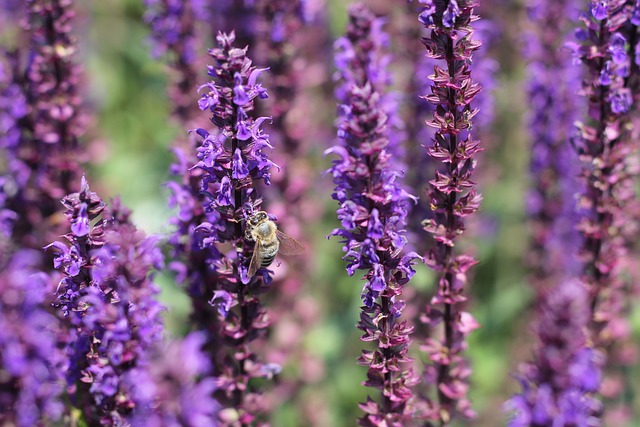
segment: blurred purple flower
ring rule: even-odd
[[[391,141],[387,125],[388,118],[382,93],[389,83],[381,48],[386,44],[387,36],[382,31],[382,21],[360,3],[350,6],[347,34],[336,42],[336,64],[340,81],[335,93],[339,101],[338,133],[340,144],[326,151],[339,156],[330,170],[336,186],[332,196],[339,204],[338,214],[342,227],[330,233],[343,238],[345,257],[348,275],[353,275],[356,269],[364,270],[366,283],[362,292],[363,305],[358,326],[364,333],[362,340],[377,342],[377,350],[364,350],[357,362],[368,368],[366,386],[379,389],[382,395],[379,402],[370,398],[359,406],[366,412],[359,420],[359,426],[401,426],[413,416],[411,387],[415,384],[416,378],[408,364],[411,360],[407,354],[412,329],[405,320],[399,321],[403,307],[402,288],[414,273],[410,264],[418,257],[415,253],[404,255],[406,218],[412,197],[400,185],[392,160],[392,154],[398,141]]]
[[[21,20],[25,38],[28,42],[24,52],[9,52],[4,55],[4,65],[0,66],[0,148],[6,153],[6,174],[0,181],[0,211],[7,209],[16,213],[11,240],[24,248],[40,249],[50,238],[62,234],[61,225],[54,216],[59,209],[59,201],[80,177],[79,163],[85,158],[78,141],[84,130],[86,116],[81,112],[79,92],[80,69],[72,60],[76,52],[76,45],[71,33],[74,14],[72,1],[56,2],[48,0],[29,0],[24,2],[26,16]]]
[[[181,341],[175,341],[156,349],[151,355],[148,369],[134,369],[125,376],[123,381],[133,390],[137,401],[145,402],[146,411],[139,411],[133,414],[130,421],[132,427],[214,427],[219,425],[215,419],[220,406],[212,397],[216,387],[215,379],[211,377],[211,363],[202,348],[206,340],[204,333],[191,333]]]
[[[588,101],[588,113],[582,122],[576,122],[576,130],[572,142],[582,166],[580,175],[585,187],[577,199],[581,218],[576,227],[584,239],[579,255],[582,262],[582,279],[587,287],[592,315],[590,326],[594,347],[604,352],[608,357],[614,343],[619,342],[622,337],[619,331],[626,328],[615,328],[615,324],[625,324],[623,304],[628,296],[619,270],[627,248],[636,240],[637,218],[632,217],[637,203],[633,184],[636,173],[629,163],[634,147],[629,141],[636,132],[631,114],[635,109],[634,101],[640,94],[640,82],[637,76],[637,66],[632,59],[635,47],[627,40],[636,40],[637,27],[632,23],[632,8],[622,0],[592,2],[592,14],[582,16],[577,40],[569,44],[578,63],[582,65],[586,73],[581,93]]]
[[[152,54],[155,58],[164,57],[173,71],[174,84],[169,88],[169,94],[171,98],[174,116],[181,121],[181,125],[185,124],[194,117],[195,110],[192,100],[192,93],[197,84],[197,73],[196,60],[198,56],[196,52],[199,47],[198,33],[196,24],[199,19],[204,21],[206,17],[202,16],[202,0],[143,0],[146,8],[145,21],[149,24],[151,31]]]
[[[46,310],[46,295],[51,292],[50,285],[50,278],[44,273],[36,271],[42,262],[40,252],[26,250],[17,252],[9,259],[0,259],[0,276],[0,420],[3,424],[27,427],[58,421],[62,415],[64,410],[60,397],[64,388],[64,368],[65,362],[62,354],[57,347],[57,340],[62,331],[56,318]]]
[[[478,111],[470,106],[481,88],[471,78],[471,59],[482,44],[474,39],[471,24],[475,19],[473,12],[478,2],[468,1],[436,1],[421,8],[421,13],[430,12],[429,20],[420,19],[431,36],[423,39],[429,59],[445,61],[446,69],[437,64],[430,78],[433,82],[430,93],[424,95],[425,99],[436,107],[432,119],[426,124],[436,130],[433,140],[424,144],[432,159],[441,163],[440,168],[429,182],[428,201],[432,211],[429,217],[423,221],[424,230],[433,235],[435,244],[426,257],[426,264],[438,273],[438,290],[421,318],[432,330],[439,326],[443,331],[441,339],[428,338],[421,347],[430,360],[423,378],[424,383],[434,388],[438,398],[424,397],[424,416],[431,422],[438,422],[444,425],[458,417],[468,418],[474,416],[467,395],[467,380],[471,372],[462,354],[466,346],[465,337],[478,326],[470,314],[461,310],[465,301],[466,271],[477,262],[469,255],[456,255],[453,249],[457,238],[464,230],[464,218],[476,212],[481,200],[471,176],[476,164],[474,157],[481,149],[479,141],[473,140],[470,132],[472,120]]]
[[[609,8],[608,0],[591,0],[591,13],[594,18],[599,21],[605,19],[607,15]]]
[[[598,426],[602,409],[601,404],[592,396],[598,389],[601,379],[601,368],[602,358],[599,352],[587,346],[588,340],[586,329],[590,319],[587,293],[583,284],[575,280],[559,284],[550,292],[538,308],[538,320],[535,330],[540,340],[533,363],[523,366],[519,379],[523,390],[506,403],[505,408],[512,413],[508,427],[532,427],[542,425],[551,425],[560,427],[579,426]]]
[[[579,190],[578,174],[579,166],[572,151],[570,140],[574,132],[574,123],[580,115],[583,109],[576,94],[580,88],[582,77],[581,70],[574,65],[565,44],[575,25],[578,9],[573,0],[551,1],[547,2],[531,0],[528,9],[531,26],[523,41],[524,54],[528,61],[529,78],[527,91],[531,108],[529,123],[531,146],[530,172],[533,180],[533,187],[528,196],[528,212],[532,229],[532,238],[528,260],[531,271],[530,279],[535,290],[542,293],[545,287],[554,287],[558,281],[578,273],[579,269],[577,254],[581,239],[574,227],[578,219],[574,194]]]

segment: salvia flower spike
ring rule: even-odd
[[[81,176],[80,163],[85,157],[78,140],[84,132],[86,116],[82,111],[79,93],[80,81],[80,67],[74,62],[78,46],[72,34],[72,24],[75,14],[73,1],[29,0],[24,2],[26,15],[22,27],[29,40],[24,52],[13,52],[5,54],[6,68],[0,71],[0,118],[2,125],[0,132],[0,146],[6,153],[8,174],[0,180],[0,213],[5,209],[15,213],[12,219],[12,240],[25,248],[39,249],[51,238],[64,232],[64,226],[57,230],[50,225],[62,225],[63,221],[57,221],[55,215],[59,207],[59,199],[71,192]]]
[[[454,248],[457,239],[465,229],[464,218],[477,211],[481,200],[471,176],[476,164],[473,156],[481,150],[480,142],[471,136],[472,120],[478,111],[470,105],[481,88],[471,79],[471,61],[474,53],[481,45],[474,37],[472,23],[479,18],[472,13],[478,2],[474,0],[423,0],[418,19],[431,34],[423,40],[428,57],[440,61],[430,78],[433,82],[430,92],[423,97],[435,106],[433,118],[426,123],[436,131],[432,141],[424,141],[429,155],[441,165],[429,185],[427,196],[431,211],[430,217],[423,222],[424,230],[433,236],[436,243],[426,257],[426,263],[438,274],[437,291],[423,315],[423,320],[434,331],[441,330],[441,335],[427,339],[421,348],[429,358],[423,381],[435,389],[436,398],[425,397],[425,415],[429,421],[447,426],[453,418],[474,416],[467,394],[470,369],[463,355],[466,345],[466,335],[479,326],[470,314],[462,309],[466,300],[467,270],[477,262],[469,255],[455,253]]]
[[[233,32],[228,34],[219,33],[217,37],[218,46],[208,52],[214,63],[208,67],[208,73],[212,80],[200,87],[199,108],[209,113],[215,130],[209,131],[199,127],[195,132],[201,142],[197,150],[198,163],[185,173],[194,173],[199,186],[198,194],[190,196],[194,201],[190,208],[182,211],[184,230],[188,235],[187,249],[196,257],[198,272],[193,283],[189,283],[189,291],[194,303],[194,313],[201,318],[200,327],[206,326],[209,336],[207,346],[214,361],[218,383],[218,396],[223,408],[219,413],[222,424],[236,420],[242,425],[250,425],[262,413],[261,390],[249,381],[254,378],[271,378],[281,370],[277,365],[262,363],[251,347],[252,343],[263,336],[270,323],[270,319],[258,296],[268,289],[272,273],[263,267],[251,278],[248,269],[255,244],[246,233],[248,220],[255,212],[260,211],[262,200],[258,197],[255,187],[257,180],[269,185],[270,169],[273,164],[265,152],[273,147],[261,127],[269,117],[255,117],[255,101],[267,98],[266,89],[257,81],[264,69],[256,68],[246,54],[248,49],[234,47],[235,36]],[[184,266],[188,270],[195,257],[191,257]],[[201,219],[200,223],[191,228],[192,220]],[[211,307],[202,306],[202,301],[209,300]]]
[[[580,97],[576,96],[580,88],[582,78],[580,68],[575,66],[569,50],[564,46],[577,17],[573,16],[578,9],[574,1],[531,1],[528,6],[531,28],[524,41],[524,53],[529,62],[528,96],[531,107],[529,130],[531,142],[531,153],[530,170],[534,186],[528,196],[528,212],[532,229],[532,238],[528,260],[531,268],[531,284],[539,294],[547,287],[553,288],[558,280],[578,272],[577,252],[581,239],[574,226],[577,218],[574,194],[579,190],[577,177],[579,170],[570,142],[574,129],[574,123],[581,112]]]
[[[631,74],[632,69],[637,71],[634,46],[629,42],[636,37],[637,28],[633,23],[632,9],[622,0],[592,2],[590,12],[582,17],[582,25],[576,33],[578,42],[569,44],[574,51],[576,62],[585,69],[586,74],[581,93],[588,99],[588,116],[577,124],[572,143],[582,164],[580,175],[586,189],[579,195],[578,206],[581,217],[577,227],[583,238],[580,258],[583,262],[583,281],[588,288],[592,316],[591,329],[596,347],[607,349],[622,337],[612,325],[627,322],[618,315],[624,312],[625,297],[624,284],[620,274],[620,260],[624,258],[630,233],[638,226],[631,213],[636,197],[633,188],[634,173],[628,162],[634,149],[632,142],[633,124],[630,115],[634,108],[633,99],[638,93],[637,76]]]
[[[336,61],[340,81],[336,93],[339,103],[338,133],[340,144],[326,151],[339,156],[330,170],[336,186],[332,197],[339,203],[338,216],[342,226],[330,234],[342,237],[348,274],[353,275],[359,270],[364,272],[363,305],[358,326],[363,332],[362,341],[376,343],[374,351],[364,349],[357,362],[368,368],[366,386],[380,390],[379,399],[370,398],[359,406],[366,412],[359,420],[359,426],[403,426],[413,416],[412,387],[417,381],[410,366],[411,359],[407,353],[413,328],[400,318],[405,304],[402,299],[402,288],[414,274],[411,264],[418,255],[404,253],[406,216],[413,199],[400,185],[401,173],[393,167],[391,155],[395,150],[389,137],[388,120],[382,95],[388,83],[379,77],[385,75],[382,47],[386,36],[382,31],[382,21],[360,3],[350,7],[347,34],[336,42]]]
[[[114,426],[124,424],[132,411],[145,411],[148,401],[138,399],[142,393],[135,388],[142,383],[135,381],[139,371],[147,366],[151,350],[162,337],[163,325],[160,316],[162,306],[156,301],[159,290],[152,281],[151,270],[161,268],[163,260],[156,238],[144,236],[129,220],[129,211],[121,207],[116,199],[108,209],[98,195],[91,191],[83,176],[80,192],[67,195],[62,201],[70,230],[64,237],[67,243],[56,241],[44,248],[54,253],[54,266],[64,274],[57,288],[57,305],[69,327],[69,337],[66,343],[66,350],[69,363],[66,373],[69,396],[88,424]]]

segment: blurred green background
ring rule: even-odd
[[[470,336],[468,353],[473,369],[471,397],[479,417],[467,425],[488,426],[504,425],[506,418],[501,405],[519,387],[511,375],[519,363],[529,359],[533,339],[528,324],[532,292],[528,289],[523,261],[528,235],[523,207],[527,185],[528,144],[525,115],[526,101],[523,88],[524,66],[518,54],[519,21],[525,16],[521,4],[493,1],[503,9],[491,12],[493,19],[503,19],[504,35],[494,53],[501,64],[495,96],[496,122],[476,177],[484,197],[481,218],[472,223],[464,247],[474,251],[480,262],[470,277],[470,310],[483,327]],[[87,101],[98,113],[89,134],[92,163],[89,173],[90,183],[105,198],[118,195],[133,209],[135,222],[149,233],[168,233],[167,220],[171,213],[166,206],[167,191],[162,184],[168,180],[169,148],[175,139],[187,133],[168,119],[171,109],[167,95],[168,80],[165,65],[150,58],[148,44],[148,29],[142,20],[143,8],[140,0],[77,1],[79,7],[78,32],[85,72]],[[323,366],[317,379],[302,387],[295,397],[286,402],[277,402],[271,425],[282,427],[311,425],[302,408],[306,406],[322,412],[318,426],[353,426],[360,413],[357,404],[365,399],[368,391],[359,384],[365,377],[365,369],[356,365],[355,360],[363,346],[355,326],[359,313],[361,282],[357,276],[348,278],[341,260],[341,246],[337,240],[328,241],[324,238],[337,224],[330,179],[326,177],[325,211],[320,222],[307,225],[315,267],[299,297],[312,299],[319,309],[318,318],[303,332],[302,351],[315,355]],[[168,326],[175,335],[184,332],[189,308],[188,298],[173,283],[170,276],[160,276],[163,302],[171,309],[166,314]],[[334,0],[328,4],[331,32],[334,37],[341,35],[346,23],[346,2]],[[434,276],[421,264],[411,286],[429,294]],[[319,141],[320,145],[311,164],[319,165],[316,180],[330,163],[319,154],[333,141]],[[302,369],[286,365],[281,381],[297,380]],[[640,335],[640,314],[635,310],[633,328],[635,343]],[[494,224],[493,231],[484,233],[473,228],[481,228],[483,222]],[[640,373],[637,368],[627,372],[636,384]],[[638,408],[638,400],[631,392],[624,397]],[[629,425],[640,427],[640,421]]]

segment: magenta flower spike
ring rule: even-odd
[[[481,43],[474,39],[474,30],[471,24],[479,18],[472,13],[479,3],[473,0],[427,0],[422,2],[419,20],[430,33],[430,37],[423,39],[428,57],[438,61],[430,78],[433,82],[430,93],[424,95],[425,99],[436,107],[433,116],[426,124],[436,130],[432,141],[425,141],[428,154],[441,165],[429,185],[427,195],[432,213],[423,223],[424,230],[433,236],[435,244],[426,257],[426,264],[437,273],[437,291],[423,315],[423,320],[437,335],[427,339],[421,349],[427,354],[428,360],[423,380],[425,384],[435,389],[434,396],[425,396],[425,415],[431,425],[448,425],[452,419],[460,417],[467,418],[474,416],[467,394],[470,369],[463,355],[466,345],[466,336],[479,326],[470,314],[462,309],[466,300],[465,289],[467,283],[466,272],[477,262],[471,256],[454,252],[455,242],[465,229],[464,218],[477,211],[481,200],[471,176],[476,164],[473,156],[481,150],[480,142],[471,137],[472,120],[478,111],[470,105],[481,88],[471,79],[471,59]]]
[[[402,426],[413,417],[412,386],[417,382],[410,365],[411,359],[407,354],[412,328],[401,316],[405,303],[402,299],[402,289],[414,273],[411,265],[417,254],[404,252],[407,210],[412,203],[411,196],[400,185],[401,172],[394,168],[390,153],[395,151],[389,133],[383,93],[389,83],[386,78],[386,58],[382,50],[387,36],[382,30],[383,21],[375,16],[361,3],[350,7],[347,34],[336,42],[336,63],[340,80],[336,93],[339,102],[338,133],[340,144],[326,151],[339,156],[330,170],[336,186],[332,197],[339,203],[338,216],[342,226],[330,234],[343,238],[347,271],[350,276],[360,270],[364,272],[363,305],[358,326],[363,332],[361,340],[375,344],[374,350],[364,350],[357,363],[368,368],[367,379],[363,385],[379,390],[380,397],[370,397],[359,406],[365,413],[358,421],[360,426]]]

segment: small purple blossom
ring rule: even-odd
[[[616,114],[622,114],[627,113],[630,109],[633,102],[632,94],[630,88],[620,88],[611,93],[609,100],[611,107],[612,112]]]
[[[455,26],[456,20],[460,14],[460,9],[456,0],[448,0],[448,5],[442,17],[442,23],[445,28],[451,28]]]
[[[607,18],[607,14],[609,9],[609,0],[591,0],[591,13],[593,17],[597,20],[602,20]]]
[[[628,59],[627,46],[627,42],[624,36],[620,33],[616,31],[611,37],[608,50],[613,60],[616,64],[625,64]]]

